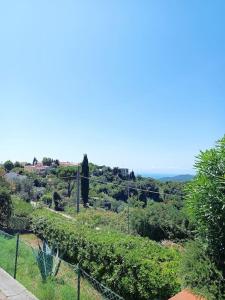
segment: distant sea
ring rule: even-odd
[[[138,175],[140,175],[147,178],[148,177],[155,178],[153,179],[158,179],[166,177],[173,177],[181,174],[176,173],[178,174],[174,173],[173,174],[165,173],[141,173]]]

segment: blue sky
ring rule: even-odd
[[[90,161],[100,164],[124,166],[137,171],[150,172],[176,173],[191,172],[194,159],[198,152],[214,145],[214,142],[223,136],[225,127],[225,21],[224,17],[225,1],[190,0],[186,1],[136,1],[97,1],[55,1],[9,0],[0,3],[0,141],[0,162],[7,159],[31,161],[35,155],[39,159],[46,156],[72,161],[82,160],[83,153],[87,153]]]

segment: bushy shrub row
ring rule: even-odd
[[[180,259],[180,255],[176,249],[165,248],[156,243],[145,238],[137,237],[114,231],[105,229],[98,229],[90,228],[75,221],[66,219],[62,216],[56,214],[42,209],[37,209],[32,215],[32,228],[35,233],[60,249],[64,255],[65,258],[74,263],[80,262],[83,268],[95,278],[106,285],[126,299],[167,299],[179,290],[180,284],[178,277],[178,271]]]

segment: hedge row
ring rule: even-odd
[[[72,220],[69,220],[60,215],[41,209],[37,209],[32,215],[32,230],[41,237],[45,239],[51,244],[58,247],[64,253],[67,260],[74,263],[80,262],[83,268],[90,274],[98,280],[106,285],[126,299],[158,299],[167,299],[179,290],[178,271],[180,256],[177,250],[165,248],[154,242],[144,238],[132,236],[117,232],[106,230],[91,229],[84,225],[81,225]]]

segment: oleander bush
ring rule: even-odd
[[[75,263],[79,261],[85,270],[98,280],[106,285],[126,299],[158,299],[167,299],[178,291],[180,287],[180,282],[178,276],[178,272],[180,261],[180,255],[177,249],[173,248],[165,248],[155,242],[145,238],[132,236],[109,229],[90,228],[76,221],[67,219],[60,215],[41,209],[37,209],[32,215],[32,230],[41,237],[48,241],[50,245],[58,247],[68,261]]]

